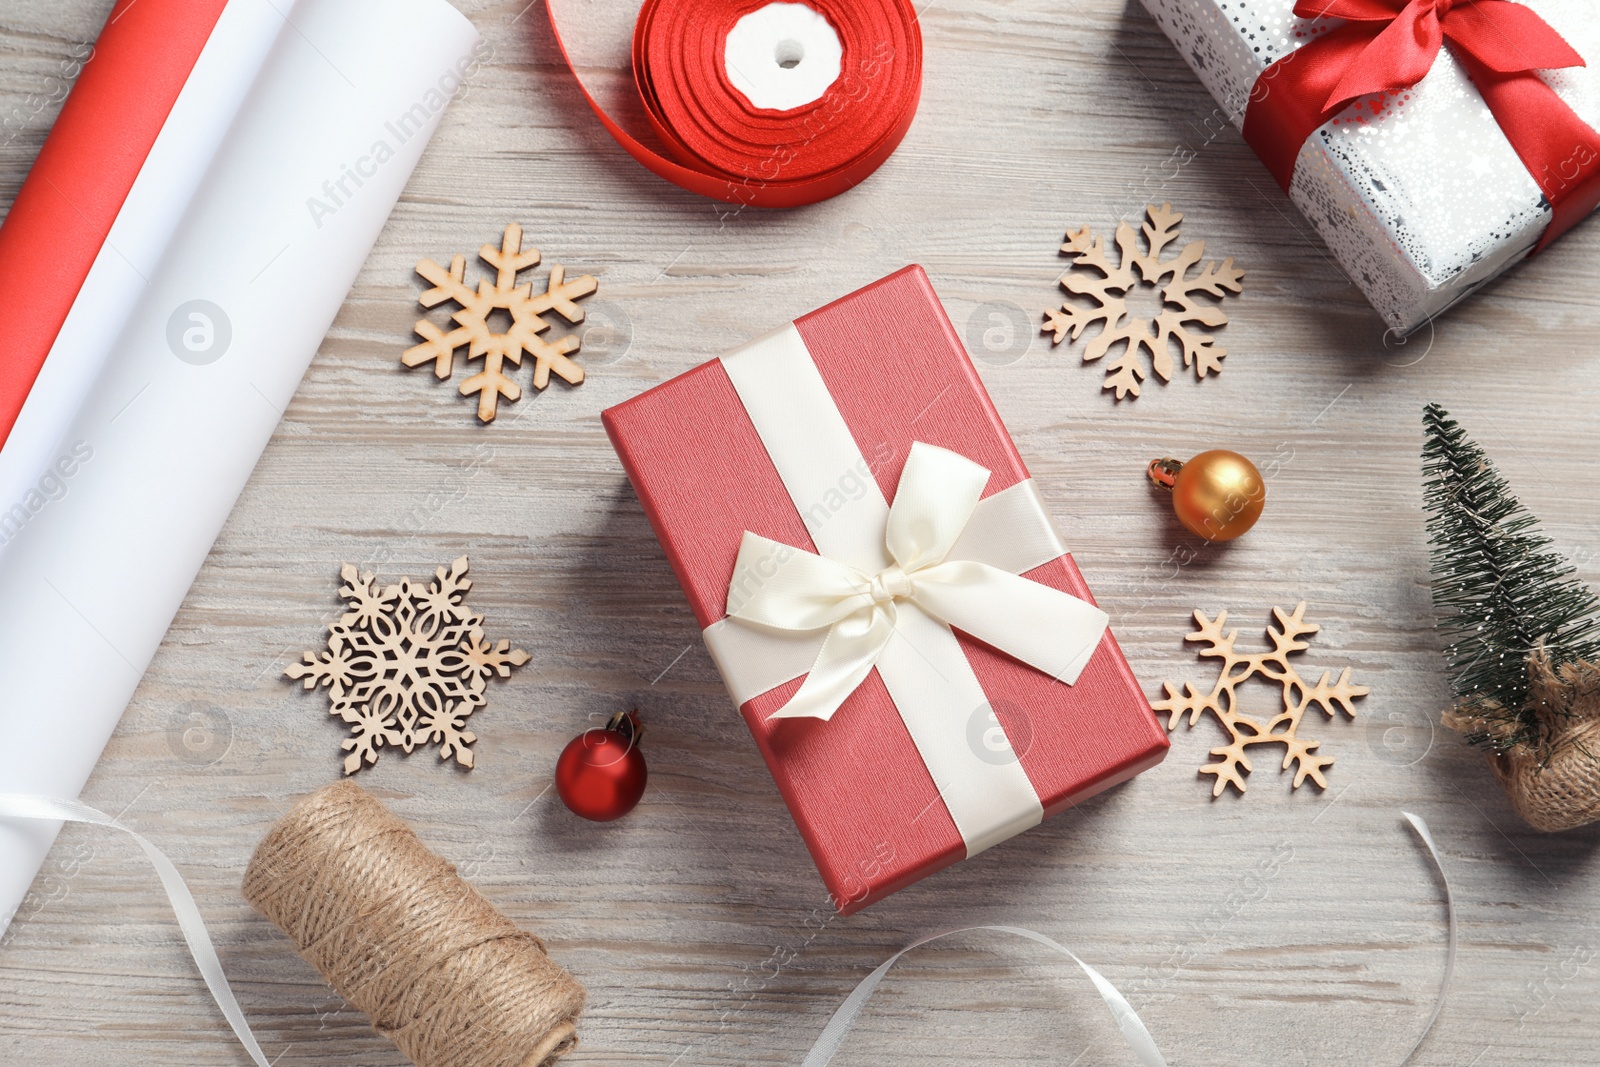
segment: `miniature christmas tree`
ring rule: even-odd
[[[1575,569],[1540,531],[1538,520],[1521,505],[1484,453],[1439,405],[1425,407],[1424,493],[1432,551],[1433,600],[1440,613],[1457,702],[1444,722],[1493,752],[1492,764],[1520,812],[1538,829],[1559,829],[1600,818],[1600,601],[1600,597],[1575,577]]]

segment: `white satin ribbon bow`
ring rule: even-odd
[[[982,562],[948,558],[976,510],[992,472],[957,453],[922,442],[913,444],[888,515],[885,543],[892,563],[876,574],[751,533],[745,532],[730,587],[728,614],[746,622],[783,631],[827,631],[822,647],[798,693],[772,717],[829,719],[866,678],[897,633],[903,613],[920,611],[943,625],[962,631],[1059,680],[1074,682],[1107,627],[1107,614],[1080,598]]]

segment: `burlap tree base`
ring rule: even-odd
[[[1541,724],[1539,743],[1516,743],[1489,755],[1489,762],[1517,811],[1531,827],[1544,832],[1567,830],[1600,820],[1600,662],[1580,661],[1553,667],[1542,648],[1528,658],[1529,698],[1523,711]],[[1492,747],[1498,748],[1510,729],[1504,710],[1488,702],[1463,703],[1443,714],[1444,725],[1470,736],[1486,737]]]

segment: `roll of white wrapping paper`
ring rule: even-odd
[[[167,220],[141,238],[138,279],[95,263],[110,297],[100,312],[121,322],[92,322],[81,298],[67,326],[77,322],[75,373],[88,389],[69,417],[58,393],[47,407],[63,430],[43,457],[75,456],[65,492],[38,511],[0,555],[0,726],[12,752],[0,775],[0,793],[78,795],[394,205],[474,54],[479,35],[445,0],[231,0],[183,90],[173,115],[207,113],[214,147],[168,123],[150,160],[184,175],[176,195],[149,187],[149,165],[135,187]],[[10,923],[60,826],[56,824],[0,821],[0,923]],[[217,101],[236,103],[232,117],[218,118]]]
[[[83,284],[13,427],[0,446],[0,557],[17,532],[5,513],[36,490],[48,499],[54,480],[40,490],[39,481],[61,457],[55,450],[133,313],[230,127],[260,73],[286,17],[268,0],[233,0],[225,8],[172,109]],[[69,454],[64,469],[75,469],[82,459]]]

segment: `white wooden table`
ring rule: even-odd
[[[469,553],[479,610],[534,658],[475,718],[478,768],[462,774],[426,753],[387,756],[360,777],[589,985],[578,1064],[796,1064],[854,982],[916,934],[993,921],[1033,926],[1072,946],[1130,994],[1174,1064],[1396,1064],[1417,1035],[1437,992],[1446,953],[1442,888],[1401,820],[1402,808],[1430,819],[1456,890],[1462,942],[1455,989],[1417,1065],[1591,1064],[1600,1058],[1600,832],[1542,837],[1520,825],[1477,755],[1431,724],[1449,698],[1430,606],[1419,488],[1420,406],[1437,398],[1484,444],[1586,579],[1598,582],[1600,226],[1589,224],[1399,348],[1231,129],[1216,133],[1212,101],[1134,0],[935,0],[925,9],[926,81],[920,116],[894,159],[857,191],[809,209],[719,217],[720,206],[655,180],[609,141],[560,66],[539,6],[466,0],[494,55],[449,112],[84,794],[151,837],[185,870],[261,1040],[280,1067],[403,1063],[239,895],[252,845],[293,799],[338,776],[340,726],[281,672],[333,617],[339,563],[380,561],[384,576],[417,575]],[[1305,661],[1309,670],[1350,666],[1373,690],[1355,721],[1306,722],[1336,761],[1327,791],[1291,790],[1270,755],[1259,759],[1248,796],[1214,799],[1196,772],[1220,733],[1212,723],[1177,731],[1167,763],[1131,783],[846,920],[833,917],[798,836],[699,642],[694,621],[599,425],[601,409],[911,261],[925,265],[958,327],[973,337],[983,376],[1146,688],[1212,676],[1183,643],[1192,608],[1223,609],[1254,640],[1273,606],[1306,599],[1322,629]],[[0,1063],[245,1064],[195,973],[155,879],[130,841],[69,827],[0,949]],[[1186,210],[1185,233],[1246,268],[1221,378],[1150,387],[1137,403],[1114,404],[1076,351],[1002,326],[1056,302],[1060,235],[1069,224],[1108,229],[1150,199]],[[551,260],[598,276],[584,386],[556,385],[482,427],[464,398],[397,363],[418,312],[413,264],[492,241],[515,219]],[[1131,1058],[1083,977],[1029,945],[978,935],[921,950],[888,982],[840,1063],[1127,1064]],[[60,104],[39,104],[63,58],[98,33],[111,0],[8,0],[0,20],[0,204],[13,198]],[[1259,528],[1227,550],[1200,546],[1179,529],[1141,475],[1147,459],[1232,446],[1270,468],[1270,504]],[[583,727],[636,703],[647,716],[651,787],[636,814],[606,828],[580,823],[549,789],[556,753]]]

